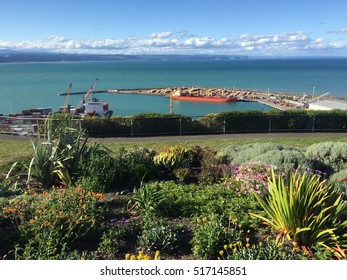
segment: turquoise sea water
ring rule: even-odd
[[[124,62],[77,62],[0,64],[0,113],[6,114],[19,112],[25,108],[51,107],[55,110],[64,103],[66,97],[57,95],[67,91],[69,83],[73,84],[73,91],[87,91],[98,76],[99,81],[95,90],[122,88],[142,88],[182,86],[186,85],[234,88],[243,89],[254,89],[301,94],[305,93],[312,94],[313,86],[316,95],[328,92],[332,95],[347,98],[347,57],[337,59],[257,59],[222,61],[164,61]],[[154,112],[169,113],[169,99],[162,96],[149,96],[101,93],[94,95],[103,101],[110,103],[110,108],[114,110],[114,115],[130,115],[145,112]],[[208,113],[232,110],[243,110],[247,109],[268,110],[269,107],[256,103],[245,103],[211,104],[174,101],[174,112],[192,116],[204,115]],[[70,104],[76,106],[83,95],[77,95],[70,98]]]

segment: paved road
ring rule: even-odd
[[[90,138],[89,140],[90,142],[113,143],[121,143],[152,142],[164,142],[166,141],[171,142],[190,141],[197,140],[195,141],[211,140],[240,139],[251,139],[274,138],[317,138],[317,137],[330,139],[338,137],[341,138],[347,138],[347,133],[329,133],[323,132],[325,133],[251,133],[235,134],[199,135],[177,136],[164,136],[142,137],[123,137],[101,138]],[[8,135],[0,134],[0,140],[9,141],[30,141],[30,137],[26,136],[22,136]]]

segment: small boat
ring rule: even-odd
[[[183,95],[178,91],[177,91],[169,97],[173,98],[171,99],[185,101],[205,102],[214,102],[218,103],[231,102],[236,102],[238,98],[234,97],[214,96],[197,96],[186,94],[188,95]]]

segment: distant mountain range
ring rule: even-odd
[[[71,54],[59,53],[37,52],[24,52],[2,49],[0,52],[0,63],[29,62],[45,62],[74,61],[209,61],[222,60],[247,59],[247,56],[239,55],[123,55],[119,54],[111,55],[89,54]]]

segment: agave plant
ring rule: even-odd
[[[87,138],[83,130],[82,130],[74,123],[73,116],[69,115],[57,117],[54,115],[48,117],[45,124],[45,133],[46,141],[44,142],[38,140],[32,143],[34,153],[28,169],[28,182],[32,176],[47,187],[53,184],[55,179],[57,179],[62,183],[67,186],[71,185],[75,181],[76,177],[77,166],[80,159],[85,157],[91,148],[87,148]]]
[[[318,245],[334,251],[337,258],[341,258],[346,257],[347,245],[347,202],[342,200],[341,194],[336,189],[333,185],[325,180],[322,181],[319,176],[315,175],[301,174],[298,172],[291,174],[287,183],[282,176],[276,176],[272,171],[272,179],[270,179],[268,188],[269,192],[267,196],[263,198],[257,194],[254,194],[256,198],[267,214],[267,217],[255,214],[250,215],[262,219],[267,224],[275,229],[278,233],[276,241],[288,239],[295,241],[301,249],[308,253],[312,247]]]

